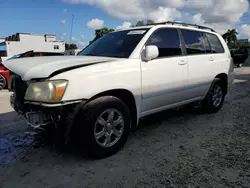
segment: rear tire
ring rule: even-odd
[[[209,113],[214,113],[218,112],[221,108],[224,102],[225,97],[226,93],[225,85],[222,80],[218,79],[216,79],[213,83],[206,97],[203,101],[202,104],[204,110]]]
[[[75,118],[74,122],[74,126],[77,126],[77,135],[79,139],[81,145],[86,152],[92,157],[98,158],[102,158],[107,157],[115,153],[121,149],[124,145],[129,135],[130,129],[131,119],[128,107],[118,98],[111,96],[105,96],[93,100],[86,104],[83,104]]]
[[[0,74],[0,90],[4,89],[6,87],[7,83],[7,82],[4,76]]]

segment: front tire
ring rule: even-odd
[[[7,83],[7,82],[4,76],[0,74],[0,90],[4,89],[6,87]]]
[[[118,98],[111,96],[105,96],[93,100],[86,104],[81,107],[78,113],[74,122],[74,126],[78,126],[78,138],[80,138],[80,143],[84,150],[93,157],[97,158],[101,158],[109,156],[115,153],[121,149],[124,145],[129,135],[130,129],[131,119],[128,107]]]
[[[226,93],[225,85],[222,80],[218,79],[215,79],[213,83],[206,97],[203,101],[203,107],[206,112],[210,113],[214,113],[218,112],[221,108],[224,102],[225,97]]]

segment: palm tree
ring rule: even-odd
[[[237,42],[237,37],[238,33],[237,33],[236,29],[231,29],[233,30],[229,30],[224,34],[222,36],[227,42],[229,44]]]

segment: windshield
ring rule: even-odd
[[[92,56],[101,56],[110,57],[127,58],[129,57],[135,48],[142,38],[147,32],[150,29],[146,28],[148,29],[143,29],[127,30],[110,33],[105,35],[88,46],[83,50],[79,53],[79,55]]]

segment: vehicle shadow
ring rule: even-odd
[[[141,139],[136,136],[141,135],[143,135],[144,139],[147,139],[145,133],[146,132],[150,132],[162,126],[166,126],[163,123],[167,121],[168,122],[168,127],[171,132],[172,128],[177,129],[181,127],[176,127],[176,122],[186,121],[189,119],[195,118],[198,114],[204,114],[204,111],[197,105],[193,103],[194,104],[189,104],[182,107],[169,110],[167,110],[154,114],[141,119],[137,128],[132,130],[129,139],[130,141],[132,138],[132,143],[134,140]],[[93,158],[83,151],[81,151],[80,152],[78,143],[74,142],[72,142],[68,145],[67,149],[64,148],[63,152],[67,153],[71,155],[73,154],[75,157],[79,158],[83,157],[85,161],[86,160],[93,160]],[[129,148],[128,144],[127,147]]]
[[[47,129],[46,131],[42,129],[34,129],[30,128],[22,118],[15,113],[17,112],[1,113],[0,116],[0,130],[5,130],[0,132],[0,164],[8,164],[13,163],[20,158],[22,158],[28,154],[35,153],[38,149],[46,153],[50,152],[58,154],[70,159],[77,160],[91,161],[94,159],[82,150],[79,150],[80,145],[76,141],[72,141],[65,145],[58,141],[57,133],[55,129]],[[165,126],[161,123],[168,121],[168,126],[170,130],[175,126],[175,122],[180,122],[180,119],[185,119],[185,121],[198,115],[203,113],[199,107],[194,107],[194,104],[190,104],[179,108],[168,110],[151,115],[141,119],[138,126],[131,134],[130,139],[134,140],[139,138],[136,135],[151,131],[161,126]]]

